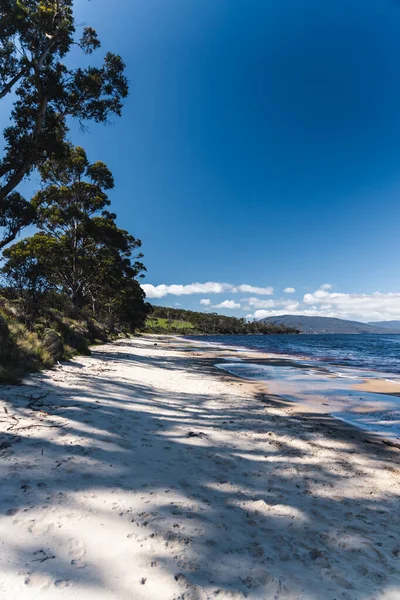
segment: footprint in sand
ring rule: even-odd
[[[71,585],[69,581],[68,580],[60,579],[61,580],[57,580],[54,582],[54,586],[60,589],[63,589],[68,587]]]
[[[68,555],[71,559],[71,565],[75,566],[78,568],[83,568],[87,566],[87,563],[83,559],[86,553],[85,545],[79,540],[75,538],[69,538],[68,543]]]
[[[51,578],[47,574],[43,573],[35,572],[27,572],[24,578],[24,584],[27,586],[37,588],[41,590],[47,589],[51,586],[52,582]]]
[[[33,519],[28,522],[28,526],[27,528],[30,533],[36,537],[51,533],[55,529],[55,524],[51,523],[47,523],[40,520],[36,521],[37,520]]]

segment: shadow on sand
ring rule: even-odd
[[[288,419],[281,410],[288,406],[277,398],[232,399],[227,385],[235,379],[216,371],[207,358],[188,361],[186,356],[145,356],[134,353],[141,344],[133,340],[67,364],[51,374],[39,375],[31,385],[1,387],[0,394],[7,411],[1,415],[0,455],[1,459],[1,523],[11,520],[16,533],[13,539],[1,536],[2,569],[18,567],[25,586],[39,584],[49,590],[75,583],[100,592],[111,585],[99,563],[91,562],[80,539],[67,539],[61,523],[57,524],[57,510],[68,512],[72,520],[79,514],[106,524],[108,519],[122,527],[124,543],[139,543],[150,564],[136,567],[132,556],[132,588],[116,592],[114,598],[154,597],[149,588],[152,573],[161,570],[176,586],[175,598],[242,598],[374,599],[393,589],[391,598],[400,597],[399,497],[394,491],[374,487],[373,474],[385,473],[389,479],[400,475],[396,465],[399,454],[394,448],[379,448],[366,443],[364,434],[324,416],[307,413]],[[136,383],[126,370],[117,378],[120,366],[167,370],[171,378],[184,371],[188,378],[216,376],[226,381],[227,394],[189,393]],[[43,511],[54,511],[54,518],[41,521]],[[31,532],[30,537],[19,538],[20,527]],[[361,482],[356,495],[349,493],[355,482]],[[142,585],[140,596],[134,594],[137,585]],[[104,543],[104,534],[99,532],[99,543]]]

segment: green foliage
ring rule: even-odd
[[[8,283],[17,293],[29,315],[33,313],[41,298],[47,293],[59,293],[68,295],[74,306],[91,310],[96,317],[105,321],[109,330],[124,326],[132,331],[142,325],[150,308],[144,301],[144,294],[136,278],[141,278],[144,267],[140,261],[142,254],[137,252],[142,242],[116,225],[116,215],[106,210],[110,203],[106,193],[114,184],[112,174],[102,162],[90,164],[83,148],[68,146],[68,151],[61,161],[49,160],[39,169],[45,186],[33,199],[32,204],[37,212],[38,233],[11,246],[4,251],[5,262],[2,271]]]
[[[258,322],[248,322],[242,318],[229,317],[215,313],[205,313],[175,308],[168,307],[152,306],[152,315],[146,319],[145,330],[156,333],[167,333],[208,334],[214,335],[221,334],[276,334],[299,333],[297,329],[269,323]]]
[[[76,354],[90,354],[89,345],[104,342],[110,337],[110,333],[88,313],[74,307],[68,298],[57,295],[47,295],[43,297],[42,307],[35,317],[27,316],[20,299],[15,299],[0,297],[0,382],[11,381],[16,381],[27,371],[34,371],[39,369],[52,367],[56,361],[69,358]],[[15,296],[12,290],[3,290],[6,296]]]
[[[108,210],[110,203],[106,192],[115,186],[112,174],[103,162],[89,163],[85,151],[68,143],[70,118],[77,119],[82,126],[86,121],[105,122],[113,115],[120,115],[128,90],[124,64],[119,56],[107,52],[100,66],[69,68],[68,55],[73,46],[79,47],[83,54],[91,54],[101,46],[96,31],[87,25],[78,36],[75,27],[73,0],[0,0],[0,100],[11,94],[10,124],[4,131],[4,149],[0,156],[0,249],[13,242],[22,228],[34,222],[38,230],[36,234],[9,247],[4,251],[4,261],[1,271],[6,285],[1,292],[8,298],[0,302],[3,311],[0,321],[0,379],[27,369],[43,367],[76,351],[86,352],[93,341],[107,339],[107,334],[134,330],[143,324],[150,310],[138,281],[144,269],[139,251],[141,242],[116,224],[116,215]],[[39,172],[44,186],[28,203],[16,190],[21,181],[35,170]]]
[[[5,147],[0,162],[0,226],[3,230],[0,248],[12,241],[21,229],[33,221],[35,214],[34,207],[23,199],[15,190],[24,177],[50,159],[62,159],[66,151],[65,144],[68,134],[68,118],[76,118],[82,125],[85,121],[106,122],[111,115],[121,115],[123,102],[129,92],[121,57],[107,52],[100,67],[70,68],[67,60],[68,54],[73,46],[78,46],[84,54],[90,54],[101,47],[95,29],[88,26],[83,29],[79,38],[76,34],[72,0],[0,0],[0,100],[11,93],[13,100],[9,125],[4,132]],[[105,188],[104,180],[100,185]]]
[[[48,367],[52,365],[52,361],[50,353],[46,347],[42,344],[38,335],[35,331],[31,331],[18,317],[15,312],[8,310],[4,306],[4,301],[0,313],[0,382],[17,380],[25,370],[36,370],[41,367]]]
[[[145,328],[147,332],[154,333],[178,333],[180,334],[187,333],[189,334],[194,332],[194,326],[191,322],[187,321],[149,316],[146,320],[145,324]]]
[[[45,292],[51,288],[51,284],[48,279],[45,267],[45,261],[41,261],[39,257],[44,257],[51,256],[53,244],[53,240],[39,234],[28,238],[16,244],[12,247],[4,251],[4,257],[8,260],[4,263],[2,271],[6,278],[8,283],[15,292],[25,313],[29,315],[35,315],[41,299]]]

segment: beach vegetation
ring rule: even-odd
[[[101,44],[93,27],[78,25],[75,21],[73,0],[0,0],[0,101],[9,118],[9,124],[3,133],[3,146],[0,152],[0,247],[3,251],[0,298],[0,380],[14,380],[25,371],[52,366],[58,360],[72,356],[75,352],[88,353],[90,345],[121,334],[129,334],[142,326],[150,309],[139,283],[145,269],[140,251],[141,241],[118,226],[116,214],[111,211],[107,194],[114,186],[113,175],[103,162],[89,162],[84,148],[72,146],[69,127],[74,119],[85,129],[87,122],[106,123],[113,116],[120,115],[128,90],[124,61],[119,56],[108,51],[102,60],[95,59],[96,66],[91,65],[91,58],[81,60],[78,68],[76,57],[96,53]],[[21,195],[19,185],[33,174],[40,179],[40,190],[27,200]],[[17,235],[28,225],[35,225],[34,234],[16,242]]]
[[[49,159],[39,169],[43,187],[30,201],[35,211],[36,232],[4,249],[2,267],[5,329],[4,338],[18,373],[23,365],[29,369],[49,366],[61,358],[70,356],[75,352],[88,353],[90,344],[121,333],[130,334],[142,327],[151,308],[139,283],[145,269],[140,251],[141,241],[117,225],[115,213],[109,210],[110,203],[107,193],[114,185],[112,174],[103,162],[90,163],[84,149],[69,144],[62,159]],[[7,361],[3,358],[3,369],[10,373]]]

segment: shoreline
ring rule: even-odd
[[[268,393],[263,383],[241,379],[214,366],[221,352],[198,352],[188,340],[161,336],[141,336],[94,348],[92,356],[80,357],[27,379],[22,386],[0,386],[0,460],[3,493],[0,499],[0,599],[27,599],[122,600],[171,600],[252,599],[311,600],[396,599],[400,593],[399,546],[400,524],[389,516],[397,514],[400,507],[399,450],[369,439],[366,433],[329,416],[301,410],[292,403]]]
[[[215,369],[215,373],[218,377],[222,371],[243,382],[257,383],[261,391],[270,401],[287,402],[287,410],[293,414],[312,413],[329,416],[336,422],[343,423],[362,432],[367,437],[369,443],[385,444],[400,449],[400,435],[384,429],[373,431],[373,425],[366,426],[356,418],[357,412],[351,413],[346,412],[346,406],[342,404],[339,412],[339,404],[334,410],[335,402],[322,402],[330,398],[322,395],[317,401],[311,402],[307,399],[307,392],[292,399],[288,396],[290,389],[285,390],[285,385],[279,382],[278,391],[273,392],[268,388],[272,386],[268,379],[247,377],[225,367],[221,361],[234,361],[232,366],[241,365],[252,365],[274,367],[289,367],[305,371],[311,370],[326,376],[326,382],[333,381],[335,374],[328,367],[334,367],[338,365],[326,365],[309,357],[308,361],[313,364],[304,363],[305,358],[299,359],[295,356],[274,354],[237,346],[228,346],[216,343],[214,347],[202,351],[198,354],[194,353],[194,357],[204,356],[207,351],[213,358]],[[352,368],[354,382],[345,387],[351,392],[367,392],[366,398],[370,398],[369,409],[374,412],[380,407],[385,407],[385,399],[390,397],[400,397],[400,388],[398,382],[389,380],[382,377],[368,377],[373,371],[357,368],[361,383],[357,381]],[[368,415],[367,408],[363,407],[359,412],[361,416]],[[317,387],[318,382],[310,378],[310,387]],[[176,336],[184,342],[194,342],[196,341]],[[329,392],[334,395],[336,386],[332,383],[332,388]],[[281,379],[278,374],[277,380]],[[220,364],[216,365],[219,360]]]
[[[366,374],[376,374],[375,380],[384,380],[390,377],[396,378],[400,385],[400,372],[395,372],[388,370],[380,370],[377,368],[362,366],[356,364],[350,365],[346,362],[336,362],[332,359],[327,357],[323,358],[310,355],[281,352],[270,350],[266,351],[259,347],[229,345],[222,342],[206,342],[197,338],[204,337],[196,335],[196,336],[174,334],[172,337],[178,338],[195,343],[203,344],[206,348],[208,346],[229,350],[233,352],[242,352],[247,353],[251,356],[255,356],[260,360],[279,360],[291,362],[298,368],[312,368],[324,370],[336,369],[353,370],[363,372]],[[228,338],[233,336],[229,334],[217,336],[209,334],[209,337],[223,337]],[[328,334],[334,336],[344,336],[349,335],[353,336],[357,334]],[[314,334],[312,337],[318,338],[320,334]],[[270,337],[259,334],[257,337]],[[255,333],[249,337],[256,337]],[[383,334],[369,334],[380,336]],[[287,337],[283,334],[278,337]],[[356,337],[364,337],[361,334]],[[242,337],[248,337],[243,335]]]
[[[294,415],[298,418],[313,418],[316,422],[316,426],[329,427],[331,431],[328,435],[335,435],[334,431],[337,427],[342,433],[347,431],[351,437],[358,436],[359,440],[371,444],[388,446],[400,450],[400,442],[390,440],[376,434],[353,423],[331,414],[328,409],[317,412],[313,412],[310,407],[298,401],[288,400],[278,394],[274,394],[268,391],[268,381],[249,379],[219,368],[215,365],[214,361],[221,360],[221,356],[216,353],[211,357],[198,356],[193,350],[193,356],[203,362],[205,368],[209,368],[213,375],[233,384],[238,384],[245,388],[262,402],[284,409],[288,415]],[[356,390],[379,393],[393,393],[393,395],[400,396],[400,391],[396,388],[397,384],[392,384],[380,379],[372,379],[351,387]],[[260,352],[260,357],[256,357],[257,364],[274,364],[274,366],[286,366],[290,365],[300,369],[305,369],[309,367],[296,363],[295,359],[265,356]],[[232,350],[240,354],[246,355],[246,350],[228,349],[221,345],[221,350],[229,354]],[[250,362],[254,355],[242,359],[246,362]],[[321,371],[327,370],[321,365]],[[189,341],[181,337],[184,342]]]

